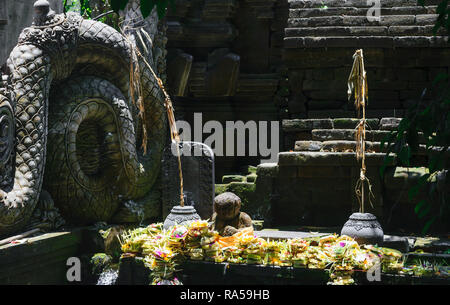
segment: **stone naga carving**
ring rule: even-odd
[[[142,213],[152,214],[151,203],[160,196],[152,190],[160,170],[160,159],[167,136],[167,124],[164,105],[164,96],[149,68],[138,58],[143,104],[141,111],[132,101],[130,94],[130,70],[133,62],[131,41],[109,26],[99,22],[84,19],[76,13],[56,14],[50,9],[47,1],[40,0],[35,3],[36,16],[32,26],[22,31],[18,44],[11,53],[7,62],[8,75],[4,77],[0,95],[0,236],[12,233],[23,228],[27,224],[39,199],[42,186],[49,192],[65,219],[73,223],[81,224],[112,220],[122,203],[133,202]],[[147,155],[141,149],[144,125],[147,133]]]

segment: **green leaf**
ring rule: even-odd
[[[415,196],[416,197],[422,187],[430,176],[430,174],[428,173],[419,178],[419,180],[413,187],[409,189],[408,193],[408,197],[411,202]]]
[[[167,3],[168,5],[167,1],[159,1],[157,5],[157,10],[158,18],[160,19],[164,18],[164,17],[166,13]]]
[[[140,6],[141,12],[144,18],[146,18],[149,16],[153,9],[156,4],[157,6],[157,1],[155,0],[140,0]]]
[[[388,154],[386,154],[382,165],[380,169],[380,174],[381,178],[383,178],[385,173],[385,171],[388,165],[391,165],[393,160],[394,160],[394,157]]]
[[[422,211],[418,214],[418,218],[421,219],[428,214],[431,208],[431,205],[429,204],[424,208],[426,209],[422,209]]]
[[[430,227],[433,223],[436,220],[437,216],[434,216],[434,217],[427,221],[423,229],[422,228],[422,233],[423,235],[427,234],[428,231]]]
[[[128,2],[128,0],[110,0],[110,4],[112,9],[117,13],[121,10],[123,10],[126,6]]]
[[[439,73],[435,78],[433,81],[433,86],[437,85],[440,82],[444,80],[447,80],[449,76],[447,73]]]
[[[404,165],[408,165],[409,167],[409,161],[411,157],[411,151],[409,147],[410,146],[403,146],[398,156],[400,160]]]
[[[418,214],[422,207],[426,204],[426,200],[422,200],[415,206],[414,210],[416,214]]]
[[[442,1],[438,6],[436,10],[436,13],[441,15],[444,14],[445,14],[448,4],[448,0],[442,0]]]

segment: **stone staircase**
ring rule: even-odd
[[[291,119],[282,121],[282,128],[285,135],[285,142],[284,149],[288,151],[292,150],[296,151],[325,152],[354,152],[356,143],[355,138],[355,128],[360,120],[353,118],[338,118],[330,119]],[[401,120],[400,118],[383,118],[381,119],[367,119],[368,128],[366,134],[367,148],[368,152],[381,152],[380,147],[380,143],[390,132],[396,128]]]
[[[381,1],[380,18],[367,18],[372,16],[369,11],[371,7],[366,0],[333,0],[315,1],[291,0],[289,13],[288,26],[285,31],[285,46],[300,47],[401,47],[418,46],[418,39],[420,46],[437,46],[445,44],[447,38],[443,36],[439,37],[433,37],[433,28],[437,17],[436,10],[439,0],[426,1],[427,6],[423,7],[417,4],[417,0],[403,0]]]
[[[410,106],[415,104],[423,95],[423,100],[429,100],[434,97],[431,85],[436,76],[441,73],[448,73],[450,64],[450,50],[447,35],[440,29],[435,37],[432,31],[437,17],[436,11],[439,0],[426,1],[427,6],[423,7],[417,4],[417,0],[401,0],[381,1],[380,15],[378,20],[370,14],[373,5],[369,5],[366,0],[289,0],[289,13],[285,28],[283,41],[284,45],[283,60],[289,71],[289,88],[291,93],[283,117],[287,119],[306,118],[340,118],[357,117],[354,108],[347,100],[347,81],[353,61],[352,57],[356,49],[364,49],[365,68],[368,78],[369,97],[366,118],[402,117]],[[425,87],[429,89],[423,94]]]

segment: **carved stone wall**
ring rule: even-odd
[[[280,22],[278,5],[286,1],[266,0],[197,0],[191,1],[179,0],[175,11],[170,11],[167,17],[168,54],[168,70],[169,86],[174,99],[177,119],[184,119],[192,124],[195,111],[203,114],[203,123],[209,120],[220,121],[225,127],[225,121],[278,121],[278,107],[274,98],[277,92],[281,74],[280,70],[283,26]],[[245,164],[259,164],[260,157],[226,157],[216,156],[217,178],[230,171],[235,171]],[[195,141],[203,141],[209,135],[207,134]],[[176,76],[185,75],[184,79]]]

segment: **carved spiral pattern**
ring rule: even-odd
[[[156,179],[159,173],[161,155],[167,131],[163,94],[157,85],[157,81],[145,65],[141,62],[140,69],[148,139],[148,152],[145,156],[136,144],[139,140],[137,107],[130,102],[129,85],[131,47],[123,35],[103,23],[85,20],[75,13],[48,16],[49,20],[37,26],[33,26],[23,31],[7,62],[9,70],[14,98],[0,94],[0,175],[4,174],[1,166],[7,159],[15,161],[12,179],[2,179],[0,186],[0,236],[7,235],[24,227],[31,216],[38,200],[43,183],[67,220],[77,223],[88,223],[110,220],[117,211],[120,203],[128,199],[148,201]],[[99,134],[93,134],[96,125],[101,127]],[[10,139],[15,133],[15,141]],[[44,182],[44,166],[46,173]]]
[[[14,144],[14,120],[12,107],[6,98],[0,94],[0,168],[4,168],[10,159]]]

